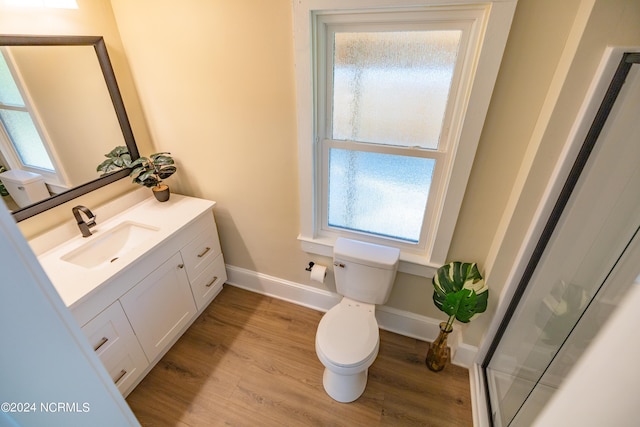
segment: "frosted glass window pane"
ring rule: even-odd
[[[435,160],[433,159],[331,148],[329,155],[328,222],[330,226],[401,239],[412,242],[418,242],[430,189]]]
[[[335,32],[333,66],[332,139],[437,149],[462,32],[458,30],[439,31],[355,32]]]
[[[0,110],[0,118],[15,148],[23,163],[28,166],[54,171],[52,163],[45,149],[41,139],[28,112],[5,110]]]
[[[24,102],[16,85],[8,67],[2,54],[0,52],[0,104],[24,107]]]

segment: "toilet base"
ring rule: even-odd
[[[325,368],[323,376],[323,386],[328,395],[335,400],[342,403],[347,403],[357,400],[363,393],[367,383],[368,373],[368,369],[365,370],[352,375],[343,375],[337,374]]]

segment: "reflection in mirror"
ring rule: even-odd
[[[127,176],[127,169],[100,177],[95,168],[114,146],[126,145],[133,158],[138,158],[138,152],[122,100],[102,37],[53,36],[0,36],[0,179],[4,185],[0,187],[0,194],[18,222]]]

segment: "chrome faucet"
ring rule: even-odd
[[[73,213],[83,237],[88,237],[92,235],[89,229],[97,224],[95,221],[96,217],[86,206],[79,205],[72,208]],[[82,218],[80,211],[84,212],[87,217],[86,223]]]

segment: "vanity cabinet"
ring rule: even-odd
[[[223,256],[213,215],[210,209],[198,216],[165,240],[142,256],[119,274],[111,279],[90,297],[72,307],[72,313],[76,319],[120,391],[126,397],[186,330],[222,289],[223,284],[227,278]]]

